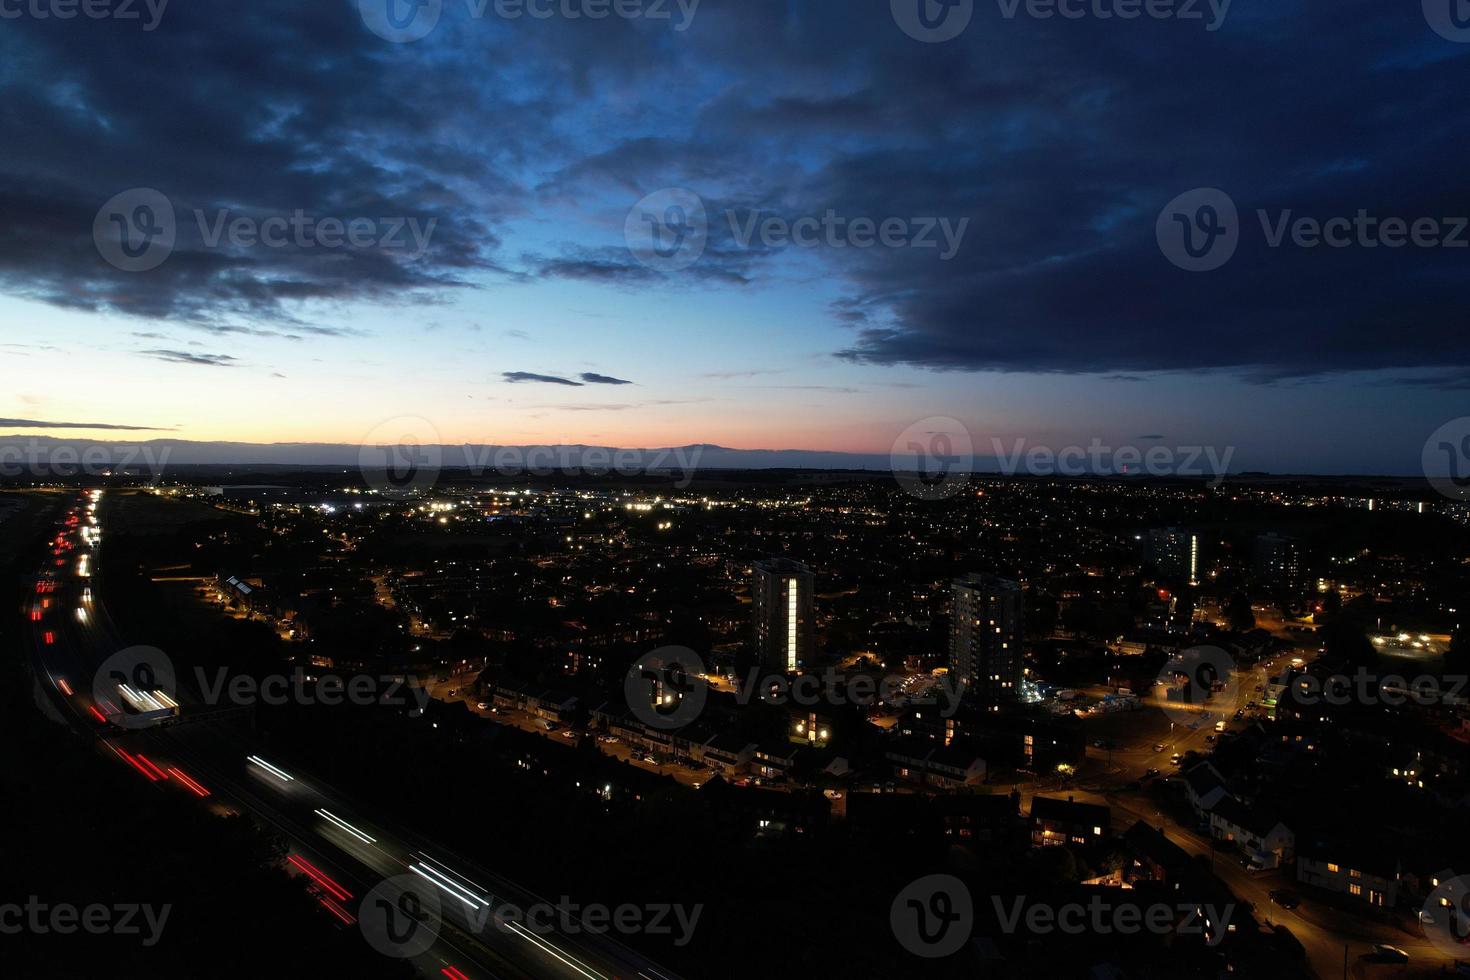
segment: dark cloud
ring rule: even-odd
[[[23,419],[0,419],[0,427],[9,428],[68,429],[93,429],[123,431],[165,431],[175,427],[151,426],[142,426],[106,423],[64,422]]]
[[[585,372],[580,375],[581,381],[590,384],[615,385],[630,385],[634,383],[630,381],[596,373]]]
[[[514,371],[510,372],[503,372],[502,376],[505,381],[513,383],[523,383],[527,382],[552,384],[578,387],[582,386],[581,382],[576,381],[561,377],[521,371]]]
[[[219,354],[204,354],[165,349],[137,351],[139,355],[173,363],[207,366],[235,366],[237,359],[231,355]]]
[[[818,282],[836,297],[829,315],[852,333],[833,353],[852,363],[945,370],[1092,373],[1124,379],[1159,372],[1228,372],[1271,384],[1355,369],[1396,369],[1411,388],[1457,388],[1455,380],[1416,380],[1415,372],[1437,367],[1462,376],[1470,358],[1463,293],[1463,248],[1270,247],[1257,216],[1451,218],[1466,211],[1461,162],[1470,143],[1462,89],[1470,48],[1437,37],[1413,3],[1234,4],[1219,30],[1179,19],[1007,18],[993,5],[977,4],[971,28],[949,44],[922,45],[903,35],[883,2],[757,0],[701,5],[688,31],[616,18],[548,23],[471,17],[450,3],[435,34],[415,44],[389,45],[363,28],[355,3],[197,0],[170,6],[157,32],[127,32],[111,21],[18,18],[0,36],[0,131],[8,138],[0,172],[0,289],[61,307],[169,320],[221,334],[302,338],[351,335],[339,312],[346,303],[443,303],[464,290],[561,280],[633,291]],[[737,241],[724,215],[824,216],[970,221],[952,260],[929,248],[771,246]],[[303,214],[436,224],[421,249],[211,246],[194,214],[264,219]],[[1163,204],[1194,187],[1222,187],[1240,208],[1242,243],[1233,260],[1213,273],[1184,273],[1163,258],[1153,234]],[[635,200],[662,187],[690,187],[706,202],[710,240],[692,266],[669,274],[642,266],[622,244],[623,221]],[[92,241],[92,222],[104,200],[135,186],[165,193],[178,215],[178,245],[156,270],[126,274],[103,261]],[[554,230],[503,243],[526,215],[555,215]]]

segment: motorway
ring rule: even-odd
[[[119,702],[126,701],[112,670],[124,645],[102,601],[94,556],[101,540],[97,492],[79,498],[55,536],[21,614],[30,622],[30,651],[38,683],[38,702],[45,714],[96,740],[99,753],[133,769],[159,792],[185,793],[218,813],[243,812],[290,844],[285,870],[298,877],[322,907],[321,927],[359,930],[381,952],[410,960],[423,976],[453,980],[519,980],[524,977],[581,980],[677,980],[676,976],[603,933],[581,926],[575,915],[534,923],[496,921],[494,912],[556,905],[408,829],[387,825],[315,775],[262,759],[227,720],[209,717],[197,694],[181,687],[170,693],[180,706],[177,718],[148,726]],[[147,676],[126,668],[130,697],[166,706]],[[417,916],[418,924],[378,903],[381,898]]]

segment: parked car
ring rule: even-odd
[[[1288,910],[1296,909],[1300,904],[1300,897],[1296,893],[1289,890],[1282,889],[1270,891],[1270,897],[1272,902]]]
[[[1407,963],[1411,957],[1401,948],[1386,944],[1374,944],[1373,949],[1373,956],[1381,962],[1396,963]]]

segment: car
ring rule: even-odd
[[[1271,901],[1285,909],[1290,910],[1296,909],[1300,904],[1300,897],[1296,893],[1289,890],[1281,889],[1276,890],[1272,890],[1269,894]]]
[[[1407,963],[1411,957],[1401,948],[1386,944],[1374,944],[1373,949],[1373,956],[1381,962],[1398,963]]]
[[[480,710],[486,710],[490,707],[489,703],[485,702],[478,702],[476,707]]]
[[[648,764],[657,765],[658,761],[656,757],[651,754],[643,756],[643,760]]]
[[[1151,766],[1150,768],[1146,769],[1145,778],[1154,777],[1160,775],[1160,770]]]
[[[1165,750],[1166,746],[1162,743],[1156,743],[1153,747],[1153,751],[1157,753]]]

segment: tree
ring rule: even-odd
[[[1256,619],[1248,596],[1243,592],[1236,592],[1230,599],[1226,607],[1227,618],[1231,629],[1236,632],[1248,632],[1256,628]]]
[[[1470,673],[1470,627],[1462,626],[1457,628],[1453,634],[1450,646],[1445,657],[1445,672],[1452,674],[1462,674]]]

